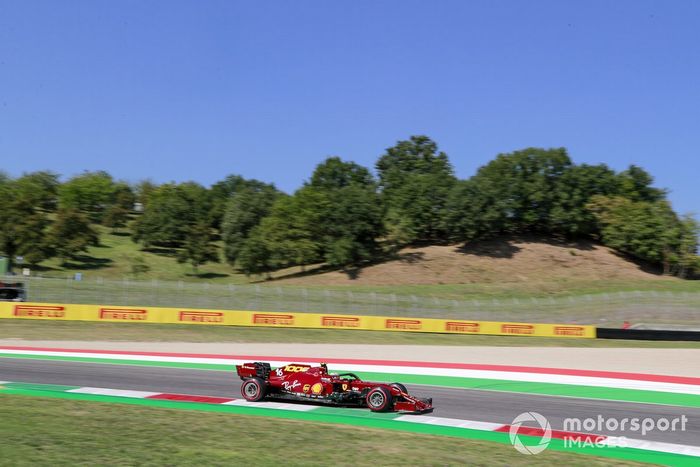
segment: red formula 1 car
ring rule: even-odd
[[[251,402],[260,401],[267,397],[278,399],[315,402],[333,405],[367,407],[376,412],[397,411],[415,413],[433,412],[432,398],[417,398],[408,394],[405,386],[399,383],[382,383],[363,381],[354,373],[343,373],[339,374],[329,373],[325,364],[315,367],[304,364],[289,364],[273,370],[268,362],[254,362],[236,366],[237,372],[243,381],[241,392],[244,398]]]

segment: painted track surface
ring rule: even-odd
[[[436,408],[434,415],[440,417],[486,421],[505,424],[510,423],[519,413],[531,411],[539,412],[549,419],[554,429],[563,429],[563,418],[596,418],[600,415],[606,418],[673,418],[685,415],[688,419],[685,431],[654,431],[646,434],[645,439],[673,443],[696,445],[700,435],[700,409],[695,408],[618,402],[577,398],[557,397],[475,390],[471,390],[409,385],[409,391],[419,396],[433,396]],[[0,379],[10,381],[100,387],[149,391],[194,394],[240,398],[240,381],[234,372],[106,364],[0,358]],[[599,434],[631,436],[631,434],[602,429]]]

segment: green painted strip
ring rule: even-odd
[[[550,383],[523,382],[517,381],[475,378],[371,372],[355,372],[365,379],[383,381],[399,381],[403,383],[447,387],[552,396],[580,398],[688,407],[700,408],[700,395],[684,394],[664,392]],[[10,354],[0,353],[0,357],[91,363],[197,369],[213,371],[234,371],[233,365],[180,362],[171,362],[80,357]],[[339,372],[343,369],[333,369]]]
[[[56,385],[50,384],[28,383],[16,382],[5,383],[4,387],[9,389],[24,390],[33,390],[50,391],[63,392],[79,388],[79,386]]]
[[[320,406],[313,411],[314,413],[332,416],[350,416],[362,418],[383,419],[392,420],[401,415],[400,414],[394,413],[376,413],[364,408],[353,408],[331,407]]]
[[[326,423],[330,423],[396,430],[433,435],[448,436],[497,442],[503,444],[510,444],[508,433],[494,432],[402,422],[374,416],[359,416],[354,413],[330,415],[319,411],[301,412],[232,406],[148,399],[140,399],[39,390],[19,389],[0,389],[3,394],[22,396],[46,397],[137,405],[184,410],[194,410],[258,416],[263,416]],[[697,466],[698,458],[694,457],[628,448],[595,447],[567,447],[562,440],[554,439],[550,444],[548,449],[611,458],[678,466]]]

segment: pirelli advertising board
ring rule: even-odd
[[[274,312],[190,309],[185,308],[133,307],[94,305],[0,302],[0,318],[11,318],[45,320],[77,320],[105,322],[154,323],[166,323],[204,325],[252,326],[327,329],[371,330],[401,332],[420,332],[462,334],[473,334],[581,338],[596,338],[595,327],[583,325],[496,322],[447,319],[386,317],[382,316],[346,315],[288,312]]]

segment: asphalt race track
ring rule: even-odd
[[[451,389],[440,387],[407,385],[410,393],[418,396],[433,397],[435,409],[432,416],[508,424],[519,414],[525,412],[537,412],[548,418],[553,429],[563,429],[563,419],[568,418],[615,418],[619,420],[626,418],[664,418],[671,419],[685,415],[688,420],[684,431],[652,431],[642,437],[641,433],[602,430],[595,433],[672,443],[698,445],[700,438],[700,408],[694,408],[577,398],[534,395],[469,389]],[[6,358],[0,358],[0,380],[33,383],[85,386],[240,398],[240,380],[234,371],[199,370],[114,364],[103,364]]]

